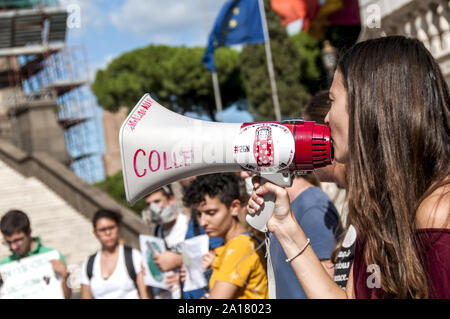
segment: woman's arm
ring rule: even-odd
[[[142,271],[138,273],[136,277],[136,282],[139,294],[141,299],[150,299],[152,298],[152,294],[149,295],[149,291],[148,291],[147,287],[144,282],[144,271],[143,273]]]
[[[146,269],[144,263],[145,262],[141,262],[141,270],[136,279],[137,281],[138,290],[139,294],[142,299],[153,299],[153,290],[151,286],[147,286],[144,281],[145,273]]]
[[[332,260],[327,259],[325,260],[320,260],[321,263],[325,270],[329,276],[329,277],[333,279],[334,277],[334,264],[330,261]]]
[[[276,195],[275,207],[274,212],[267,225],[269,231],[273,232],[282,246],[286,256],[290,258],[298,254],[300,250],[304,248],[307,242],[307,239],[303,231],[294,218],[289,202],[287,191],[283,188],[268,182],[261,186],[256,179],[254,185],[256,190],[249,201],[248,208],[249,213],[253,214],[259,211],[264,200],[263,195],[271,192]],[[309,244],[302,254],[291,261],[291,265],[305,293],[308,298],[333,298],[340,299],[349,297],[330,277],[312,248]]]
[[[93,297],[91,293],[90,286],[88,285],[81,284],[81,299],[93,299]]]
[[[70,274],[68,273],[66,265],[59,259],[55,260],[50,260],[51,263],[54,271],[57,275],[61,277],[61,283],[64,296],[65,299],[70,299],[71,297],[71,289],[68,287],[67,282],[68,279]]]

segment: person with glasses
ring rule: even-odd
[[[0,228],[4,239],[3,243],[9,247],[12,253],[11,255],[1,260],[0,265],[2,265],[28,257],[49,252],[54,250],[41,244],[41,239],[38,237],[32,237],[32,231],[29,218],[28,218],[27,214],[19,210],[10,210],[0,219]],[[58,252],[60,259],[50,261],[55,273],[62,281],[62,287],[65,299],[69,299],[71,296],[71,290],[67,285],[67,280],[69,276],[66,265],[66,261],[60,252]]]
[[[101,245],[101,250],[87,258],[83,264],[81,274],[81,299],[147,299],[151,296],[151,291],[145,286],[144,279],[144,274],[141,255],[138,251],[120,243],[119,236],[122,216],[118,213],[114,211],[101,209],[96,212],[93,218],[94,233]]]

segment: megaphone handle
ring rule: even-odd
[[[257,214],[251,215],[247,214],[246,219],[247,223],[254,228],[262,232],[268,232],[267,226],[267,222],[273,214],[275,204],[276,196],[272,193],[267,194],[263,195],[264,201],[261,208],[260,212],[256,213]],[[261,186],[265,184],[268,180],[262,177],[260,179]]]

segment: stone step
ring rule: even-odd
[[[46,246],[59,250],[65,257],[68,265],[78,265],[73,267],[81,267],[85,258],[94,252],[99,248],[99,244],[92,231],[91,221],[89,220],[69,205],[61,198],[40,181],[33,177],[27,178],[18,173],[0,161],[0,199],[0,215],[3,216],[9,209],[20,209],[27,213],[30,218],[33,236],[37,236],[41,237],[42,243]],[[4,258],[10,253],[8,249],[5,245],[0,245],[0,258]]]

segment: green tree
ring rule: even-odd
[[[139,216],[141,212],[146,206],[145,201],[142,199],[140,200],[132,207],[129,206],[126,200],[125,190],[124,185],[123,176],[122,172],[120,172],[108,177],[104,181],[94,184],[108,194],[124,206],[129,208],[136,212]]]
[[[269,0],[265,0],[265,8],[270,39],[273,61],[281,114],[283,118],[296,117],[300,115],[303,106],[309,101],[310,95],[306,87],[300,83],[301,73],[302,57],[299,50],[296,46],[294,41],[289,37],[285,28],[281,26],[279,16],[271,9]],[[275,119],[272,99],[272,93],[267,68],[266,56],[264,44],[246,45],[241,53],[241,70],[247,96],[251,112],[255,114],[255,120],[271,120]]]
[[[192,111],[201,114],[206,114],[214,121],[216,109],[211,74],[201,61],[204,53],[204,48],[172,47],[161,45],[151,45],[125,53],[112,61],[105,70],[98,70],[92,87],[100,105],[107,110],[115,111],[122,105],[133,107],[143,94],[148,92],[165,106],[181,114]],[[215,60],[221,91],[222,101],[224,109],[236,102],[242,101],[246,96],[241,84],[239,65],[239,52],[230,48],[219,48],[215,54]]]
[[[300,83],[306,87],[311,95],[322,89],[328,88],[327,74],[322,62],[320,45],[319,41],[309,36],[307,32],[303,31],[291,36],[291,38],[300,55]]]

